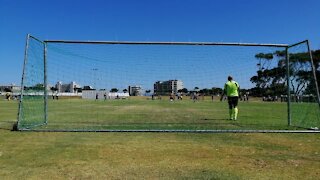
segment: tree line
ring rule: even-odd
[[[258,69],[255,76],[251,77],[250,81],[255,84],[255,87],[249,90],[251,95],[260,97],[261,96],[271,95],[271,96],[287,94],[287,74],[286,55],[286,51],[276,51],[272,53],[260,53],[255,55],[255,57],[258,61]],[[297,95],[312,94],[316,95],[315,81],[312,70],[310,57],[309,52],[303,52],[299,53],[289,53],[289,82],[291,94]],[[320,82],[320,50],[312,51],[313,63],[315,68],[318,85]],[[276,62],[277,66],[272,66],[272,62]]]

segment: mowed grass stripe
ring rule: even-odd
[[[248,102],[239,102],[239,114],[238,121],[232,121],[228,120],[228,107],[227,102],[212,101],[208,98],[195,102],[189,99],[171,102],[167,99],[157,100],[149,100],[145,97],[135,97],[124,100],[101,100],[97,101],[93,100],[71,99],[49,100],[49,122],[47,126],[39,128],[52,129],[96,129],[122,129],[126,130],[131,129],[184,129],[188,130],[221,129],[243,129],[247,130],[254,129],[269,129],[273,130],[294,129],[297,127],[288,127],[287,123],[287,104],[278,102],[264,102],[256,100]],[[316,114],[299,113],[306,115],[300,120],[305,121],[309,118],[313,118]]]

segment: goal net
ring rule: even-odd
[[[28,35],[25,56],[22,81],[22,89],[19,108],[18,126],[20,130],[75,131],[212,131],[281,130],[297,130],[320,126],[318,90],[315,75],[319,73],[319,60],[312,64],[306,41],[294,46],[271,44],[217,43],[172,42],[116,42],[94,41],[41,41]],[[240,86],[238,107],[239,111],[237,120],[230,120],[228,101],[226,97],[221,97],[228,76],[232,76]]]

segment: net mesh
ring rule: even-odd
[[[313,72],[310,55],[308,49],[308,45],[306,42],[289,48],[290,74],[290,78],[289,84],[291,99],[291,110],[292,126],[316,129],[320,127],[320,107],[318,103],[317,90],[315,81],[315,77]],[[319,59],[315,55],[314,64],[316,74],[319,74]]]
[[[38,126],[34,129],[57,130],[79,130],[83,131],[102,130],[226,130],[233,129],[237,130],[286,129],[295,129],[299,126],[288,127],[287,117],[286,82],[284,60],[285,48],[273,47],[213,46],[193,45],[152,45],[106,44],[54,43],[47,43],[48,119],[48,124],[44,126]],[[25,68],[25,85],[31,87],[43,83],[43,48],[41,42],[36,46],[30,46],[28,51],[34,51],[35,55],[29,52],[27,64]],[[219,101],[224,85],[229,74],[241,85],[238,121],[229,121],[229,112],[227,100]],[[38,103],[27,108],[25,103],[22,109],[24,113],[20,122],[33,123],[33,119],[40,119],[34,123],[43,124],[44,107],[43,96],[32,97],[29,101],[23,97],[23,103],[32,102]],[[291,106],[294,111],[303,111],[304,116],[296,117],[294,123],[310,126],[310,118],[318,117],[319,109],[297,108]],[[314,100],[306,103],[313,107],[317,105]],[[36,68],[30,64],[36,64]],[[311,115],[307,111],[313,111]],[[38,118],[33,114],[39,114]],[[313,123],[319,123],[318,119]]]
[[[19,110],[19,125],[18,123],[19,128],[32,128],[41,125],[45,123],[45,116],[44,89],[45,91],[44,84],[44,43],[33,38],[28,38],[28,47],[26,53],[25,64],[24,62],[23,79],[22,93],[21,100]]]

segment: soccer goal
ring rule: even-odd
[[[197,42],[152,42],[94,41],[40,40],[28,34],[26,42],[25,54],[21,86],[21,92],[17,126],[19,130],[46,131],[79,131],[176,132],[316,132],[320,126],[319,81],[319,51],[311,51],[307,40],[293,45],[279,44],[231,43]],[[237,120],[229,120],[229,109],[227,97],[221,97],[229,75],[240,85],[238,104],[239,111]]]

